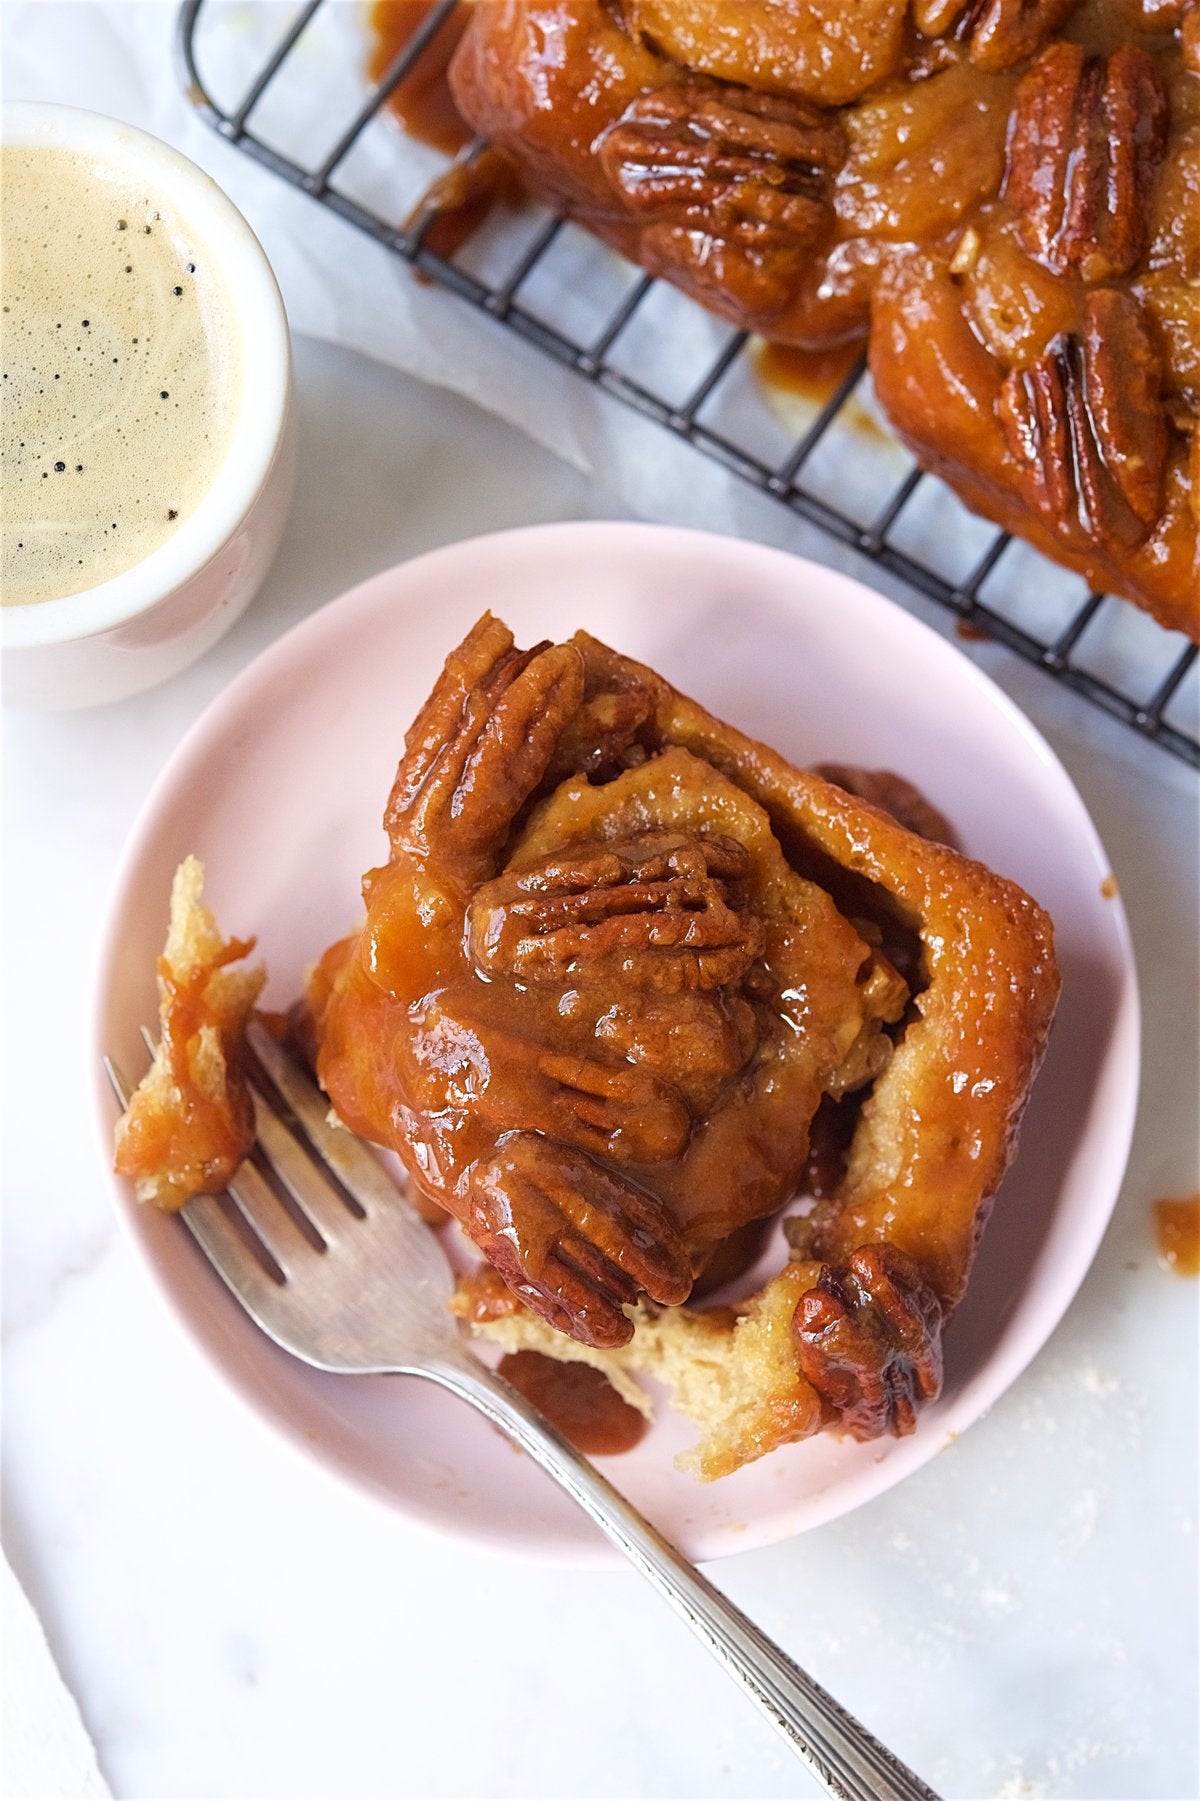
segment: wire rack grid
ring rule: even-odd
[[[1122,631],[1135,609],[1100,593],[1075,593],[1054,612],[1051,634],[1019,598],[1062,581],[1062,572],[991,527],[967,568],[950,576],[904,543],[903,524],[929,490],[948,492],[912,464],[893,474],[864,519],[812,476],[830,436],[845,425],[866,371],[860,360],[812,412],[783,454],[765,454],[737,408],[733,427],[712,403],[730,376],[755,353],[747,332],[730,331],[685,392],[671,394],[656,376],[653,355],[635,371],[621,363],[620,346],[653,312],[657,280],[634,269],[606,317],[584,335],[546,318],[525,299],[566,223],[549,213],[512,243],[509,260],[481,275],[460,248],[443,255],[427,242],[436,214],[427,210],[401,226],[388,221],[337,178],[394,91],[439,52],[439,35],[449,29],[459,0],[440,0],[426,12],[414,11],[414,28],[376,83],[361,80],[344,127],[311,167],[269,140],[251,119],[288,68],[327,0],[304,0],[247,78],[236,102],[219,104],[200,74],[197,35],[208,0],[182,0],[177,23],[177,53],[189,100],[223,138],[382,244],[421,273],[543,353],[668,430],[920,594],[951,611],[963,636],[993,639],[1187,763],[1200,768],[1200,739],[1195,728],[1197,646],[1137,614],[1137,653],[1122,653]],[[478,139],[459,152],[458,165],[471,165],[487,146]],[[1091,644],[1103,646],[1089,663]]]

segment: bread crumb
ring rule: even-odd
[[[167,939],[158,966],[160,1038],[151,1063],[115,1130],[115,1169],[132,1180],[139,1200],[175,1211],[196,1194],[223,1190],[255,1138],[253,1108],[241,1069],[244,1027],[264,982],[265,970],[244,964],[255,941],[223,940],[212,912],[203,903],[204,867],[191,855],[178,866],[172,885]]]

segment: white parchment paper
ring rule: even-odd
[[[0,1785],[11,1801],[102,1801],[111,1793],[98,1768],[95,1753],[74,1700],[65,1685],[49,1649],[42,1627],[5,1557],[0,1560],[0,1613],[3,1619],[5,1677],[0,1721],[3,1725]]]

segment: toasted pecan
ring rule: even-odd
[[[448,1112],[496,1137],[511,1127],[540,1131],[598,1157],[622,1157],[639,1164],[658,1164],[682,1155],[691,1131],[690,1113],[673,1084],[626,1060],[573,1047],[569,1040],[545,1043],[489,1016],[486,1005],[466,985],[447,989],[411,1009],[407,1032],[395,1050],[409,1109],[431,1115]]]
[[[941,1389],[943,1307],[911,1259],[886,1242],[855,1250],[844,1267],[826,1267],[815,1286],[800,1299],[793,1323],[802,1373],[835,1412],[841,1425],[857,1439],[870,1439],[886,1433],[902,1436],[914,1431],[919,1403],[936,1398]]]
[[[914,0],[913,19],[921,35],[930,38],[951,35],[966,45],[971,61],[987,71],[1006,70],[1036,52],[1074,10],[1079,0]]]
[[[643,1294],[668,1306],[682,1302],[691,1290],[692,1271],[685,1247],[663,1204],[622,1174],[602,1167],[580,1151],[532,1132],[509,1132],[498,1144],[495,1155],[471,1171],[469,1209],[464,1220],[466,1231],[529,1309],[586,1345],[613,1346],[628,1343],[634,1328],[623,1308]]]
[[[1021,238],[1029,253],[1057,274],[1075,273],[1087,281],[1105,281],[1130,272],[1146,247],[1148,199],[1166,144],[1167,104],[1163,83],[1153,59],[1144,51],[1125,44],[1107,57],[1088,55],[1078,43],[1060,42],[1045,49],[1019,85],[1011,118],[1005,196],[1017,215]]]
[[[706,243],[723,242],[750,261],[765,300],[773,284],[795,274],[797,257],[815,247],[831,228],[830,180],[845,156],[845,136],[835,121],[817,108],[793,97],[757,93],[700,79],[671,82],[640,95],[599,138],[600,165],[633,215],[683,248],[694,235]]]
[[[384,824],[394,849],[423,866],[435,860],[446,875],[468,885],[488,874],[518,811],[543,778],[564,726],[577,710],[583,694],[582,659],[571,645],[540,645],[527,652],[515,652],[508,631],[486,614],[448,663],[411,730],[385,812]]]
[[[1168,452],[1167,424],[1161,400],[1161,365],[1140,304],[1127,294],[1104,288],[1087,296],[1082,334],[1058,337],[1035,364],[1009,373],[1000,390],[996,406],[1010,451],[1018,461],[1026,499],[1054,528],[1069,537],[1083,536],[1108,549],[1131,548],[1144,541],[1159,514]]]
[[[672,992],[712,988],[740,979],[764,949],[763,927],[754,915],[733,905],[728,883],[745,875],[749,861],[743,848],[725,837],[653,833],[632,841],[579,847],[570,854],[551,857],[532,869],[506,874],[475,892],[468,914],[470,951],[477,968],[527,981],[592,983],[619,978],[635,988]]]

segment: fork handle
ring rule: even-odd
[[[652,1525],[509,1384],[487,1367],[464,1357],[463,1361],[413,1371],[433,1379],[477,1408],[556,1480],[669,1603],[724,1668],[742,1686],[836,1801],[938,1801],[938,1796],[773,1643],[664,1538]]]

